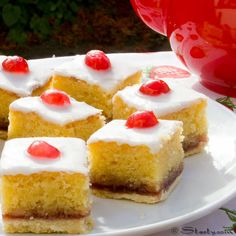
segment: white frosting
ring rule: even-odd
[[[193,90],[181,86],[174,83],[169,82],[168,84],[171,90],[168,94],[162,94],[158,96],[151,96],[143,94],[139,91],[140,85],[129,86],[122,90],[116,93],[117,94],[113,97],[113,102],[115,96],[119,97],[130,107],[136,108],[138,110],[150,110],[154,112],[157,116],[161,116],[166,115],[170,113],[176,112],[188,107],[193,104],[198,103],[206,99],[205,95],[204,95]]]
[[[142,69],[131,61],[132,62],[123,62],[121,57],[117,55],[111,54],[107,54],[111,62],[111,68],[107,70],[103,71],[94,70],[87,66],[84,62],[84,55],[77,56],[74,60],[67,63],[63,64],[55,69],[55,74],[68,77],[71,77],[85,81],[90,84],[100,85],[99,86],[106,91],[109,91],[115,88],[123,81],[128,77]]]
[[[89,144],[94,143],[99,141],[110,142],[115,142],[121,144],[127,144],[131,146],[138,146],[143,145],[148,146],[150,150],[153,154],[158,152],[163,146],[164,141],[170,140],[172,135],[176,132],[177,129],[182,128],[182,122],[178,121],[173,121],[159,120],[159,124],[153,127],[149,128],[134,128],[130,129],[125,126],[126,120],[113,120],[97,131],[91,136],[87,142]]]
[[[63,62],[61,61],[67,61],[72,59],[64,58],[63,60],[55,58],[51,58],[38,60],[27,60],[30,72],[28,73],[13,73],[7,72],[2,69],[2,63],[6,58],[6,56],[1,56],[0,59],[0,88],[16,94],[20,96],[27,96],[31,95],[34,90],[45,85],[49,80],[53,73],[53,68],[59,65]]]
[[[50,105],[43,103],[40,97],[24,97],[26,98],[21,98],[16,100],[12,103],[10,105],[10,110],[18,111],[22,112],[27,113],[33,112],[37,114],[45,120],[62,126],[64,125],[75,121],[87,119],[88,117],[93,116],[99,114],[101,114],[101,110],[99,110],[83,102],[79,102],[74,99],[70,97],[70,100],[71,104],[66,106],[58,107],[51,105]]]
[[[6,142],[2,152],[0,164],[0,171],[1,175],[13,175],[22,174],[27,175],[44,171],[49,172],[56,172],[81,173],[86,175],[88,174],[87,163],[87,159],[86,146],[84,141],[80,139],[76,138],[51,138],[42,137],[38,138],[23,138],[13,139]],[[53,159],[49,159],[45,158],[39,159],[31,157],[27,152],[28,147],[36,140],[42,140],[57,148],[61,154],[59,158]]]

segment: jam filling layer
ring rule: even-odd
[[[197,147],[203,146],[208,142],[208,138],[207,134],[203,134],[201,135],[200,135],[188,138],[184,140],[183,144],[183,148],[185,152],[189,152],[193,150],[199,148]]]
[[[127,185],[105,185],[97,183],[92,183],[92,189],[94,189],[112,192],[115,193],[130,193],[130,194],[134,193],[142,195],[155,196],[156,196],[162,193],[163,192],[167,191],[174,182],[178,176],[182,173],[183,169],[183,163],[181,163],[181,165],[177,168],[174,169],[169,172],[169,174],[168,178],[165,179],[161,185],[161,188],[157,191],[151,190],[149,186],[144,186],[135,187],[131,184]]]
[[[9,123],[8,119],[4,118],[0,118],[0,129],[4,130],[8,131],[7,130]]]
[[[80,214],[67,214],[61,213],[50,215],[45,215],[33,214],[25,216],[26,215],[21,215],[5,214],[2,216],[4,220],[12,220],[23,219],[28,220],[39,219],[56,220],[62,219],[63,220],[77,219],[81,219],[89,216],[90,215],[90,211],[88,212],[83,213],[85,214],[78,213]]]

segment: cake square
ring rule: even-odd
[[[110,63],[110,67],[105,70],[97,70],[90,67],[86,65],[85,60],[86,56],[84,55],[77,56],[74,60],[66,63],[55,68],[52,83],[52,87],[60,90],[64,91],[74,98],[79,101],[83,101],[99,109],[102,109],[106,117],[111,118],[112,116],[112,103],[111,101],[113,96],[118,90],[122,89],[127,86],[139,83],[141,75],[141,69],[128,63],[122,63],[122,55],[116,55],[108,54],[107,57]]]
[[[146,110],[153,111],[158,118],[168,120],[178,120],[183,122],[183,133],[184,137],[183,146],[186,156],[201,152],[204,148],[208,141],[208,129],[206,112],[207,104],[207,100],[206,96],[191,89],[180,86],[173,82],[168,82],[168,84],[170,91],[166,93],[161,93],[156,95],[150,93],[155,93],[154,89],[148,94],[143,93],[141,87],[144,85],[136,85],[130,86],[116,93],[112,100],[113,104],[113,119],[127,119],[129,115],[138,110]],[[160,80],[151,80],[143,84],[150,88],[152,84]]]
[[[21,98],[15,101],[10,105],[9,120],[8,138],[33,137],[47,136],[48,137],[77,137],[86,140],[90,137],[90,135],[103,126],[105,118],[101,115],[101,111],[83,102],[79,102],[69,96],[63,92],[54,90],[48,90],[40,96]],[[65,97],[70,104],[63,104],[55,105],[44,102],[45,95],[51,99],[55,99],[59,96],[58,100],[60,101],[61,97]]]
[[[182,122],[176,121],[171,121],[159,120],[159,123],[153,127],[145,128],[126,128],[126,120],[113,120],[102,128],[94,133],[88,140],[89,159],[90,166],[89,166],[92,189],[94,194],[101,197],[132,200],[136,202],[151,203],[155,203],[166,199],[168,195],[173,189],[179,180],[183,169],[183,161],[184,153],[182,147]]]
[[[91,203],[89,187],[86,146],[83,140],[75,138],[29,138],[13,139],[6,142],[2,154],[0,163],[1,177],[2,214],[4,227],[4,231],[8,233],[24,233],[28,232],[35,233],[86,233],[91,227],[91,222],[90,213]],[[59,156],[52,158],[52,150],[46,154],[47,149],[43,146],[39,146],[41,154],[45,151],[45,156],[32,156],[32,142],[36,146],[40,142],[44,144],[51,145],[50,148],[58,150]],[[31,152],[28,151],[31,146]]]
[[[16,56],[12,57],[0,56],[0,98],[1,102],[0,111],[0,129],[6,129],[8,126],[8,121],[9,105],[15,100],[22,97],[33,95],[33,96],[41,94],[45,89],[49,88],[54,66],[48,61],[51,59],[43,60],[32,60],[24,61],[25,65],[28,69],[28,71],[20,72],[13,72],[3,70],[3,62],[7,59],[14,59],[20,58]]]

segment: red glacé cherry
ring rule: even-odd
[[[58,149],[44,141],[35,141],[28,147],[27,151],[32,157],[39,158],[44,158],[55,159],[59,157],[60,155],[60,151]]]
[[[159,123],[158,120],[152,111],[139,111],[134,113],[127,119],[126,124],[126,126],[129,128],[147,128],[152,127],[158,124]]]
[[[103,51],[97,50],[92,50],[88,52],[85,57],[85,64],[91,68],[95,70],[106,70],[110,68],[111,66],[110,60],[109,59]]]
[[[169,86],[164,81],[160,80],[151,80],[142,85],[141,86],[139,89],[140,92],[146,95],[155,96],[159,95],[163,93],[168,93],[170,90]]]
[[[65,93],[61,91],[52,89],[51,89],[44,92],[43,93],[40,97],[41,99],[45,104],[59,106],[64,106],[69,105],[71,104],[69,96]]]
[[[4,71],[16,73],[28,73],[29,71],[28,63],[27,62],[23,57],[17,56],[13,56],[11,57],[7,57],[2,63],[2,67]]]

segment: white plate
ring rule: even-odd
[[[208,214],[228,201],[236,195],[236,116],[226,108],[209,99],[208,115],[209,125],[209,143],[206,148],[205,152],[191,157],[185,160],[185,166],[182,180],[166,201],[155,205],[140,204],[127,201],[94,198],[92,213],[95,225],[94,230],[88,235],[145,235],[160,231],[192,221]],[[155,54],[126,54],[121,57],[129,60],[135,56],[134,64],[149,65],[167,64],[182,67],[182,66],[171,53],[159,53]],[[61,63],[64,59],[69,60],[72,58],[56,58],[55,63]],[[1,224],[0,220],[0,234],[3,234]],[[0,150],[3,143],[0,142]]]
[[[226,108],[209,99],[208,115],[209,123],[209,143],[204,152],[186,159],[185,160],[185,166],[182,180],[166,201],[155,205],[140,204],[127,201],[94,198],[94,201],[92,213],[95,225],[94,229],[90,235],[143,235],[156,232],[194,220],[208,214],[215,209],[219,207],[227,201],[236,196],[236,122],[235,115]]]

